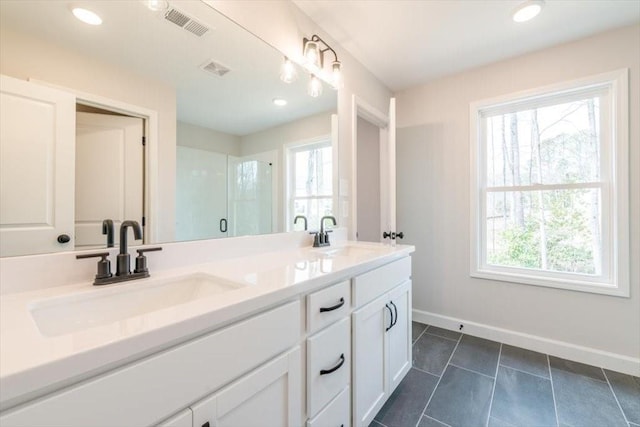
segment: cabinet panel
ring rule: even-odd
[[[351,416],[350,411],[350,389],[347,387],[337,396],[315,417],[307,422],[307,427],[349,427],[351,424],[350,420]]]
[[[52,426],[79,427],[124,425],[131,426],[151,425],[236,378],[274,356],[296,345],[300,337],[300,302],[295,301],[240,322],[218,331],[129,365],[16,410],[5,413],[0,418],[0,425],[23,426]]]
[[[345,318],[308,339],[307,350],[307,409],[309,417],[313,417],[321,409],[349,383],[351,369],[351,337],[350,318]]]
[[[404,284],[396,288],[389,293],[389,305],[393,308],[395,317],[394,326],[387,332],[388,348],[388,360],[389,388],[388,393],[391,394],[402,380],[411,367],[412,356],[411,353],[411,288],[411,281],[406,281]]]
[[[388,387],[386,383],[385,368],[386,353],[385,338],[385,330],[391,323],[390,314],[386,308],[387,296],[385,294],[353,313],[353,387],[354,391],[353,406],[353,426],[368,426],[386,399]]]
[[[266,426],[283,427],[298,425],[301,418],[301,357],[299,347],[292,351],[275,359],[235,382],[214,395],[199,402],[192,406],[194,418],[194,427],[208,426],[213,427],[262,427]]]
[[[309,334],[315,333],[317,331],[339,319],[349,314],[351,309],[351,300],[350,295],[351,293],[349,281],[345,281],[311,294],[307,298],[307,326]]]
[[[411,257],[406,257],[383,266],[358,276],[353,279],[353,305],[357,308],[379,296],[389,291],[396,286],[400,284],[411,276]]]

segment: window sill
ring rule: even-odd
[[[547,287],[566,290],[629,298],[630,296],[628,287],[615,286],[610,284],[597,283],[585,281],[574,280],[554,278],[543,278],[525,274],[515,273],[498,272],[490,270],[476,270],[471,272],[470,276],[474,278],[484,279],[519,284]]]

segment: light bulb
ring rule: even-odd
[[[291,60],[285,57],[284,61],[281,68],[280,77],[281,80],[286,83],[290,83],[297,79],[297,71],[295,66]]]
[[[322,93],[323,88],[321,82],[315,75],[311,75],[311,78],[309,82],[308,89],[308,94],[312,97],[319,97]]]
[[[308,63],[313,65],[321,69],[320,57],[320,53],[317,42],[312,41],[308,40],[305,44],[303,54]]]
[[[339,89],[343,87],[344,85],[342,73],[341,68],[341,63],[338,61],[334,61],[332,64],[332,74],[333,86],[335,89]]]
[[[102,23],[102,19],[96,13],[86,9],[77,7],[74,7],[72,10],[73,15],[78,19],[83,22],[90,25],[99,25]]]
[[[534,18],[540,13],[544,4],[542,0],[528,0],[519,6],[515,9],[512,15],[512,19],[516,22],[524,22]]]

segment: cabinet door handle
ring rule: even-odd
[[[219,228],[220,228],[220,232],[227,232],[227,221],[225,218],[221,218],[223,219],[220,219]]]
[[[398,313],[397,308],[393,301],[390,301],[390,303],[393,307],[395,312],[395,320],[392,321],[391,327],[395,326],[397,322],[398,318]]]
[[[338,309],[344,305],[346,303],[345,302],[344,298],[341,297],[338,304],[335,305],[330,307],[321,307],[320,310],[321,314],[323,312],[329,312]]]
[[[389,304],[385,304],[385,306],[389,311],[391,319],[390,324],[387,328],[386,326],[385,332],[390,330],[394,325],[394,315],[392,310]]]
[[[340,357],[340,361],[337,365],[332,368],[328,369],[324,369],[320,371],[320,375],[323,375],[330,374],[336,371],[342,367],[345,362],[345,359],[344,354],[341,354]]]

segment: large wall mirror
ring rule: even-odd
[[[144,244],[291,231],[303,226],[292,224],[296,215],[305,215],[313,227],[322,215],[333,213],[337,143],[337,92],[326,85],[318,98],[307,95],[308,73],[299,67],[297,80],[287,85],[279,77],[284,55],[199,0],[170,1],[163,10],[150,10],[148,2],[137,0],[72,2],[31,0],[1,0],[0,5],[0,72],[2,79],[2,128],[0,230],[1,256],[8,256],[105,247],[104,220],[112,219],[116,232],[112,243],[118,244],[118,225],[128,218],[144,224]],[[102,25],[88,25],[74,18],[71,6],[83,5],[100,15]]]

